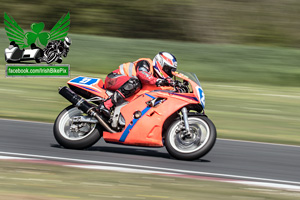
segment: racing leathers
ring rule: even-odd
[[[99,109],[102,113],[108,117],[110,114],[110,108],[114,105],[118,105],[124,102],[124,99],[129,97],[139,91],[144,84],[156,85],[158,86],[171,85],[173,81],[170,77],[165,77],[161,75],[157,74],[153,68],[153,61],[148,58],[142,58],[132,63],[125,63],[119,66],[119,69],[115,70],[108,75],[105,80],[105,87],[106,89],[114,91],[113,95],[109,98],[102,104],[99,105]]]

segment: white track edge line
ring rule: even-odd
[[[27,120],[15,119],[4,118],[0,118],[0,120],[7,121],[22,122],[31,123],[44,124],[51,125],[52,124],[53,126],[54,121],[53,123],[47,122],[32,121]]]
[[[278,146],[294,147],[300,148],[300,146],[294,145],[282,144],[262,142],[254,141],[242,140],[228,139],[220,138],[216,140],[230,141],[239,142],[246,143],[261,144],[271,145]]]
[[[215,173],[205,172],[201,172],[186,170],[174,169],[158,167],[149,166],[137,165],[129,164],[117,163],[100,161],[96,161],[79,159],[68,158],[60,157],[46,156],[30,154],[17,153],[5,152],[0,151],[0,154],[13,155],[29,157],[34,157],[38,158],[51,159],[61,160],[68,161],[80,162],[96,164],[102,164],[120,166],[134,167],[138,168],[151,169],[167,171],[170,171],[178,173],[183,173],[203,175],[217,176],[231,178],[235,178],[251,180],[268,181],[268,182],[285,183],[299,185],[300,185],[300,182],[281,180],[272,179],[253,177],[236,175],[226,174]]]

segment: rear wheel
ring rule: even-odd
[[[36,63],[41,63],[41,62],[40,58],[37,58],[35,59]]]
[[[165,140],[165,144],[166,148],[170,155],[177,159],[186,160],[193,160],[201,158],[205,155],[211,150],[215,143],[216,139],[216,129],[214,125],[211,120],[210,120],[205,116],[189,116],[188,121],[190,129],[190,133],[185,133],[183,121],[179,119],[175,120],[167,130],[167,134]]]
[[[97,123],[78,122],[74,122],[73,118],[83,116],[95,121],[95,118],[91,117],[84,113],[76,107],[72,106],[69,106],[62,111],[58,116],[54,124],[53,130],[54,132],[54,136],[58,143],[62,146],[66,148],[73,149],[82,149],[90,147],[98,141],[102,136],[103,130],[101,126]]]

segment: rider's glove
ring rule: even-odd
[[[175,85],[175,83],[173,79],[169,78],[166,79],[168,83],[168,86],[170,86],[174,87]]]
[[[184,89],[179,87],[175,87],[176,92],[181,93],[187,93],[185,89],[184,91]]]
[[[175,86],[175,81],[174,83],[173,79],[169,78],[165,79],[162,79],[158,78],[156,82],[156,85],[159,86]]]
[[[168,86],[169,84],[169,82],[165,79],[158,78],[156,82],[156,86]]]

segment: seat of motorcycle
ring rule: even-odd
[[[99,79],[98,83],[98,87],[103,88],[104,88],[104,84],[102,79]]]

